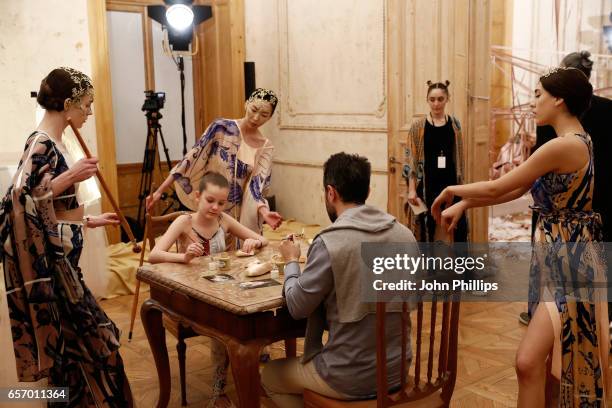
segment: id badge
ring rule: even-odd
[[[438,156],[438,160],[437,165],[438,163],[438,169],[445,169],[446,167],[446,157],[442,155],[440,156]]]

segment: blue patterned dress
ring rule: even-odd
[[[605,284],[606,279],[601,249],[596,243],[601,236],[601,220],[599,214],[592,211],[593,183],[594,178],[592,144],[588,134],[576,134],[588,147],[590,160],[583,169],[570,173],[548,173],[536,180],[531,190],[534,201],[534,210],[540,212],[536,226],[530,276],[530,311],[533,316],[540,300],[550,314],[556,338],[553,350],[552,373],[560,379],[559,407],[599,407],[606,406],[605,398],[609,341],[607,313],[604,290],[594,290],[594,283]]]

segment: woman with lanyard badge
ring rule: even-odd
[[[449,100],[449,81],[432,83],[428,80],[427,101],[431,112],[424,118],[417,119],[412,125],[409,132],[407,143],[405,163],[402,176],[408,181],[408,203],[413,210],[407,211],[408,221],[407,225],[412,230],[418,242],[450,241],[450,237],[436,224],[434,219],[425,210],[431,207],[435,199],[448,185],[463,184],[463,171],[464,167],[462,134],[459,122],[455,117],[445,114],[445,107]],[[467,241],[467,222],[463,216],[451,241],[462,242]]]

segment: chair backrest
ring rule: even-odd
[[[416,328],[413,332],[412,342],[408,337],[408,324],[410,317],[410,313],[407,303],[403,302],[402,313],[402,327],[401,337],[402,341],[401,360],[401,387],[399,395],[394,396],[393,401],[383,390],[388,390],[385,325],[386,313],[386,304],[382,302],[377,303],[376,331],[377,341],[377,404],[378,408],[388,407],[422,399],[440,390],[442,399],[448,406],[454,389],[457,370],[457,357],[459,314],[460,304],[457,298],[445,301],[419,302],[416,309]],[[408,371],[406,365],[407,341],[414,343],[412,371],[414,381],[408,381]],[[429,313],[429,325],[423,318],[426,308]],[[427,356],[427,365],[422,367],[422,354]],[[438,312],[441,305],[441,313]]]
[[[143,254],[148,241],[150,250],[154,247],[156,238],[164,233],[175,219],[182,215],[190,214],[190,212],[182,211],[179,211],[160,216],[152,216],[147,213],[145,217],[146,221],[143,242]]]

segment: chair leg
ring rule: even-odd
[[[138,303],[140,284],[140,280],[137,280],[136,283],[135,292],[133,297],[133,301],[130,320],[130,326],[129,330],[128,341],[131,341],[136,314]],[[144,253],[144,248],[143,251]]]
[[[187,406],[186,393],[186,349],[186,345],[182,336],[180,333],[180,327],[177,345],[176,347],[177,349],[179,364],[180,381],[181,391],[181,401],[182,406]]]

